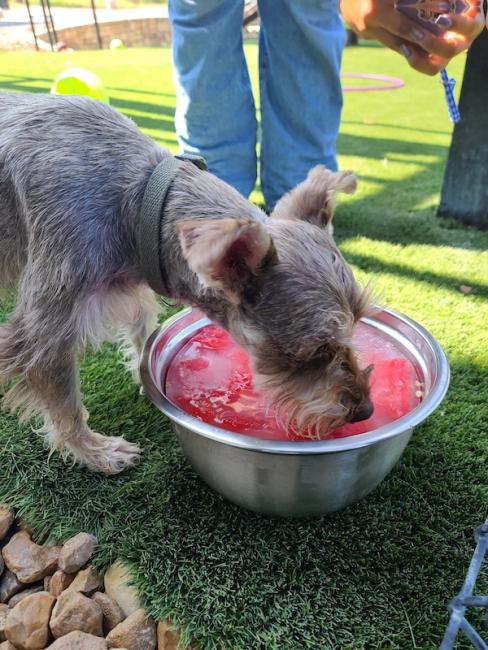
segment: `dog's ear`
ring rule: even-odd
[[[221,289],[233,303],[239,304],[243,290],[259,275],[259,271],[268,264],[277,262],[277,254],[271,237],[264,225],[257,221],[249,219],[199,219],[180,222],[176,227],[183,254],[189,266],[198,276],[204,286]]]
[[[317,165],[308,173],[307,178],[279,201],[272,213],[271,217],[275,218],[304,220],[320,227],[325,227],[331,223],[335,207],[337,193],[353,194],[356,190],[357,182],[355,175],[351,171],[332,172],[322,165]]]

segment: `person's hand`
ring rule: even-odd
[[[447,65],[450,59],[468,48],[484,27],[486,21],[475,6],[466,13],[459,16],[448,12],[450,3],[444,0],[431,0],[431,9],[442,14],[436,22],[444,31],[444,35],[436,36],[394,8],[394,0],[340,0],[340,10],[345,21],[360,37],[379,41],[388,47],[402,54],[413,68],[426,74],[434,75]]]

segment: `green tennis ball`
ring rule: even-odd
[[[109,103],[109,98],[99,77],[92,72],[81,68],[70,68],[61,72],[55,79],[51,89],[51,94],[72,95],[84,96],[107,103]]]
[[[109,46],[111,50],[117,50],[124,49],[124,44],[122,40],[117,38],[115,38],[110,41],[110,45]]]

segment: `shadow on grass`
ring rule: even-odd
[[[168,107],[161,105],[152,104],[140,102],[134,102],[115,97],[111,97],[110,104],[121,112],[132,118],[137,123],[140,128],[155,129],[160,129],[166,131],[170,130],[174,131],[173,111]],[[143,115],[137,114],[140,112],[144,113]],[[166,116],[170,115],[171,119]]]
[[[432,134],[437,135],[444,135],[449,136],[449,132],[444,131],[429,129],[418,128],[416,127],[404,126],[397,124],[388,124],[377,122],[373,120],[369,122],[354,120],[341,120],[341,124],[348,125],[357,125],[366,128],[366,129],[371,128],[379,127],[384,128],[390,128],[395,131],[397,130],[406,131],[411,131],[415,133],[419,132]]]
[[[372,195],[357,199],[339,208],[338,216],[345,216],[337,220],[335,233],[338,243],[347,237],[362,236],[371,239],[401,244],[426,244],[434,246],[449,246],[474,250],[485,250],[488,246],[488,234],[453,220],[441,219],[435,216],[432,209],[414,210],[414,206],[431,199],[432,195],[440,191],[448,148],[441,145],[405,141],[392,138],[379,138],[346,134],[339,134],[337,152],[365,159],[382,160],[386,158],[391,160],[396,155],[428,156],[432,158],[432,162],[422,162],[414,157],[411,162],[417,167],[421,164],[421,171],[417,170],[407,179],[403,178],[384,181],[367,174],[368,179],[381,185],[381,189]],[[401,203],[398,197],[404,197]]]
[[[338,151],[365,159],[380,160],[398,155],[406,156],[411,155],[416,166],[422,164],[422,169],[408,179],[386,180],[375,178],[369,174],[364,177],[382,186],[374,195],[358,199],[339,209],[336,232],[338,241],[351,236],[362,236],[373,239],[403,244],[424,244],[484,250],[488,247],[488,236],[456,222],[436,218],[431,208],[412,213],[413,207],[429,199],[440,189],[448,147],[436,144],[421,143],[390,138],[374,138],[370,134],[361,136],[342,133],[338,140]],[[128,115],[143,129],[166,132],[173,131],[174,107],[165,102],[175,98],[167,93],[157,93],[124,88],[113,87],[109,90],[127,93],[143,94],[154,98],[156,102],[147,102],[118,97],[111,98],[112,105]],[[1,75],[0,87],[11,91],[24,92],[39,92],[40,88],[36,87],[33,82],[46,82],[46,91],[52,79],[15,75]],[[175,147],[177,138],[152,136],[163,146]],[[433,162],[418,163],[418,156],[429,156]],[[392,128],[411,130],[399,124]],[[401,204],[397,197],[404,195],[404,200]],[[347,218],[340,219],[347,212]]]
[[[167,133],[170,132],[174,133],[174,108],[163,103],[163,97],[171,98],[168,94],[145,93],[153,96],[158,102],[143,102],[117,97],[110,97],[110,105],[132,118],[140,128]],[[53,79],[42,77],[28,77],[0,74],[0,90],[12,92],[31,93],[48,92]],[[155,135],[154,139],[163,146],[174,147],[176,143],[176,137],[167,137]],[[107,91],[127,92],[127,89],[115,89],[108,86]],[[33,82],[39,82],[46,85],[43,87],[33,85]],[[137,113],[144,113],[143,116]]]
[[[138,111],[157,115],[157,119],[166,121],[174,129],[174,107],[161,103],[161,98],[158,98],[160,102],[144,102],[118,97],[114,97],[112,101],[112,98],[110,103],[122,111],[120,112],[127,112]],[[112,90],[109,86],[108,91]]]
[[[159,97],[168,98],[173,104],[175,101],[175,95],[170,93],[149,91],[145,90],[141,90],[132,88],[123,88],[112,86],[110,86],[110,89],[119,92],[129,93],[133,93],[137,95],[144,95],[153,96],[159,98]]]
[[[37,87],[27,85],[33,82],[41,82],[50,85],[53,81],[51,77],[44,77],[38,76],[34,77],[8,74],[9,73],[0,72],[0,86],[3,88],[11,87],[19,91],[23,90],[27,92],[37,92]],[[166,98],[173,104],[175,100],[175,96],[173,94],[162,92],[157,92],[124,87],[107,86],[108,89],[113,91],[127,93],[133,93],[139,96],[144,95],[152,96],[158,99],[162,98]]]
[[[20,93],[38,93],[43,91],[43,86],[32,85],[35,83],[45,84],[45,90],[48,92],[53,81],[53,78],[37,77],[23,77],[15,75],[7,75],[0,71],[0,90],[4,91]]]

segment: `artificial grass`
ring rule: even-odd
[[[18,508],[42,540],[48,537],[59,541],[80,530],[95,531],[101,543],[97,561],[102,568],[117,557],[133,565],[142,597],[156,619],[170,614],[184,630],[184,640],[197,637],[203,650],[252,650],[437,648],[447,620],[446,606],[461,584],[474,546],[472,531],[486,516],[488,497],[488,253],[488,234],[434,217],[451,130],[438,81],[411,72],[399,57],[381,48],[365,46],[346,51],[344,70],[398,75],[405,79],[406,89],[386,93],[349,93],[346,97],[339,147],[341,166],[354,169],[361,176],[359,194],[344,201],[336,214],[335,235],[361,281],[372,280],[386,304],[415,318],[432,332],[448,352],[453,378],[446,401],[416,432],[400,463],[382,485],[360,503],[317,521],[289,521],[266,519],[228,504],[199,481],[180,452],[166,420],[138,393],[111,346],[87,355],[82,367],[82,384],[93,427],[110,434],[123,434],[145,447],[145,457],[140,467],[112,479],[65,466],[56,455],[48,463],[41,439],[6,413],[0,414],[0,498]],[[169,50],[134,50],[118,52],[59,54],[0,54],[0,89],[24,91],[47,90],[54,75],[67,61],[92,68],[105,80],[115,106],[132,117],[149,134],[165,146],[175,147],[172,120],[174,105]],[[487,568],[479,579],[479,591],[488,592]],[[463,61],[459,58],[450,69],[460,79]],[[248,46],[254,82],[256,48]],[[470,295],[460,292],[461,284],[472,288]]]

